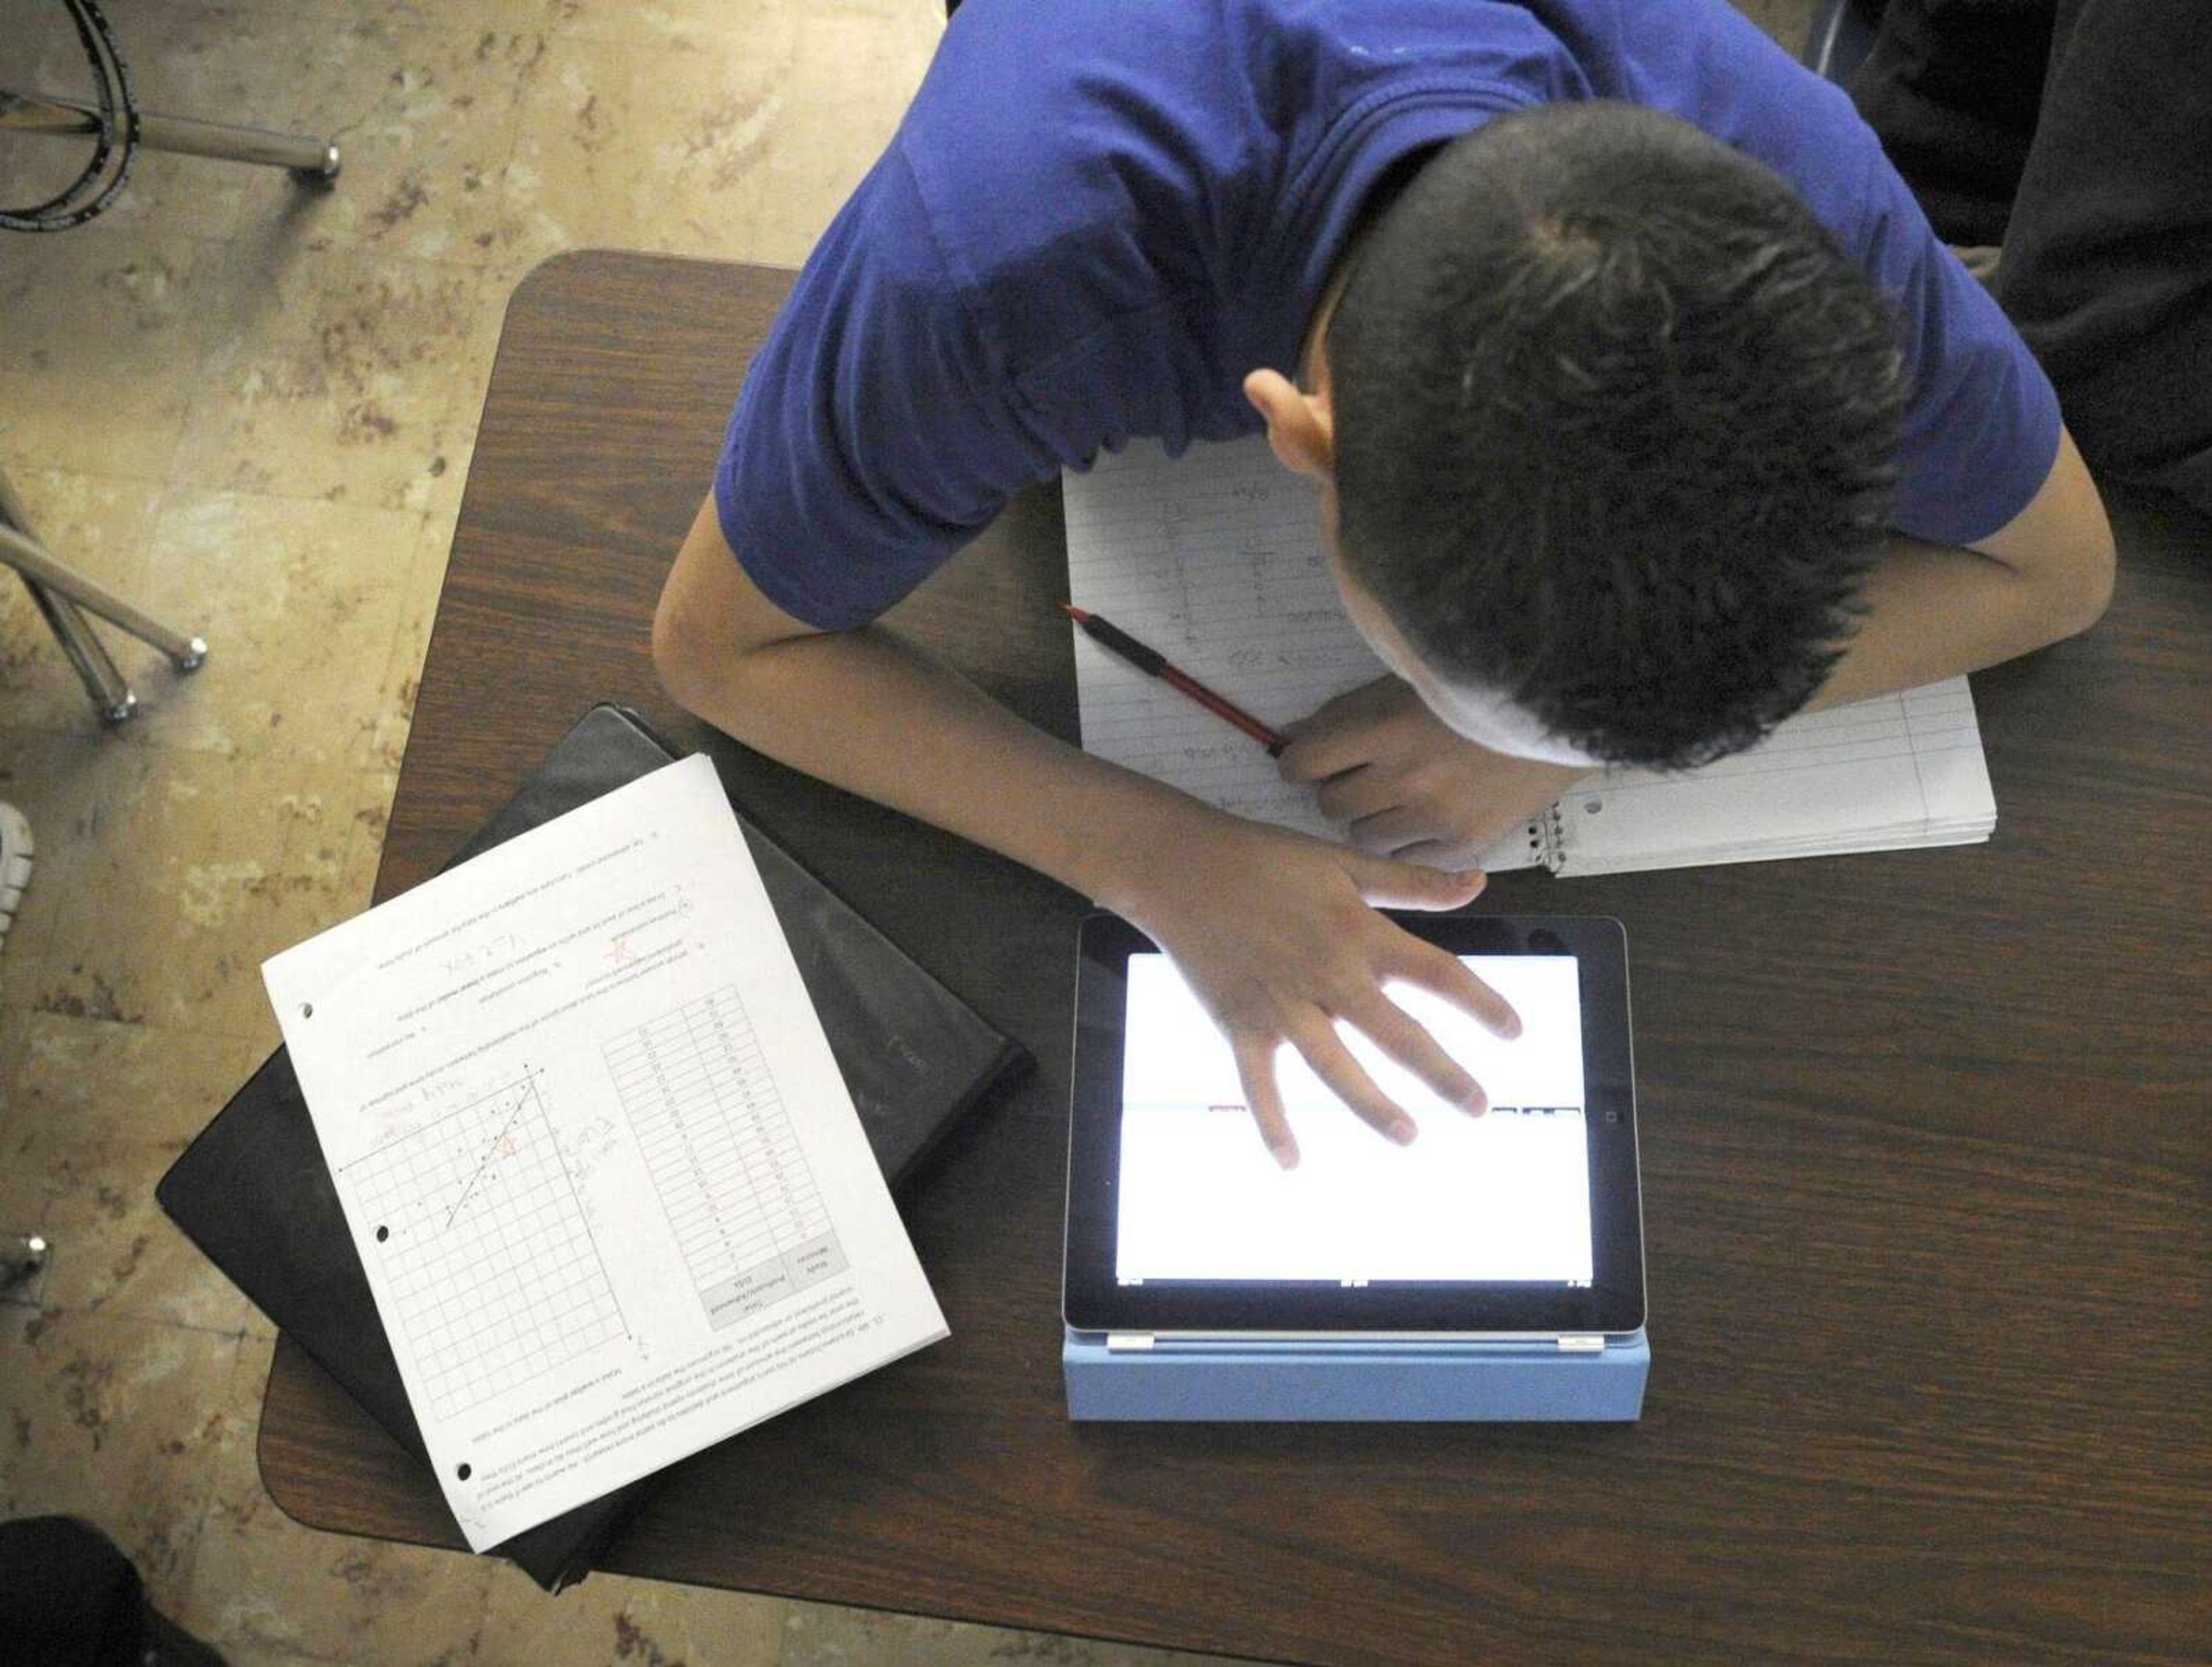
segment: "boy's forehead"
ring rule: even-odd
[[[1504,692],[1445,672],[1434,666],[1389,614],[1346,569],[1334,539],[1334,517],[1323,514],[1334,577],[1346,612],[1380,659],[1412,687],[1431,713],[1460,737],[1501,754],[1565,765],[1596,769],[1602,764],[1550,733],[1541,721]]]
[[[1504,693],[1462,680],[1447,679],[1431,672],[1418,691],[1437,717],[1464,739],[1502,754],[1564,765],[1597,769],[1602,763],[1549,732],[1539,720]]]

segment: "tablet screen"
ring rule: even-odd
[[[1288,1046],[1278,1056],[1278,1082],[1302,1158],[1297,1169],[1283,1171],[1265,1147],[1245,1106],[1230,1047],[1167,957],[1146,952],[1127,957],[1115,1279],[1123,1287],[1199,1281],[1326,1283],[1356,1288],[1386,1282],[1502,1282],[1563,1287],[1588,1287],[1593,1277],[1591,1189],[1577,958],[1571,954],[1464,955],[1462,961],[1510,1002],[1523,1022],[1520,1037],[1503,1041],[1437,995],[1402,985],[1389,993],[1485,1086],[1492,1109],[1476,1118],[1441,1100],[1352,1027],[1340,1026],[1347,1045],[1376,1083],[1417,1121],[1418,1138],[1401,1148],[1356,1117]]]
[[[1352,1027],[1339,1026],[1351,1055],[1417,1124],[1417,1139],[1401,1147],[1356,1116],[1288,1046],[1277,1053],[1276,1078],[1301,1156],[1295,1170],[1279,1167],[1246,1108],[1231,1049],[1158,947],[1129,923],[1101,913],[1085,920],[1078,943],[1063,1313],[1073,1331],[1161,1339],[1234,1336],[1537,1337],[1631,1333],[1644,1323],[1644,1291],[1626,933],[1601,916],[1407,914],[1390,916],[1402,930],[1450,953],[1512,1003],[1524,1026],[1516,1039],[1499,1039],[1441,998],[1407,985],[1389,993],[1484,1086],[1492,1109],[1477,1118],[1441,1100]]]

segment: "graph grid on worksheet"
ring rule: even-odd
[[[604,1055],[708,1321],[717,1330],[844,1270],[845,1259],[750,1020],[734,987],[726,987],[625,1032],[605,1045]]]
[[[344,1174],[373,1220],[373,1245],[397,1301],[397,1322],[439,1418],[453,1417],[625,1333],[626,1326],[532,1077],[525,1077],[389,1141],[344,1167]]]

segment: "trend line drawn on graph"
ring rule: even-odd
[[[525,1102],[518,1098],[515,1112],[492,1142],[447,1219],[446,1226],[450,1227],[494,1155],[513,1155],[514,1150],[510,1137],[515,1121],[520,1118]]]
[[[373,1229],[362,1253],[377,1256],[386,1280],[395,1347],[404,1344],[440,1418],[465,1412],[629,1333],[577,1189],[542,1100],[538,1072],[525,1074],[384,1141],[338,1171]]]

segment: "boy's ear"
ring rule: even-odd
[[[1265,422],[1270,446],[1283,465],[1296,473],[1325,482],[1332,478],[1334,469],[1333,414],[1326,388],[1310,395],[1273,370],[1261,369],[1249,373],[1243,382],[1243,393]]]

